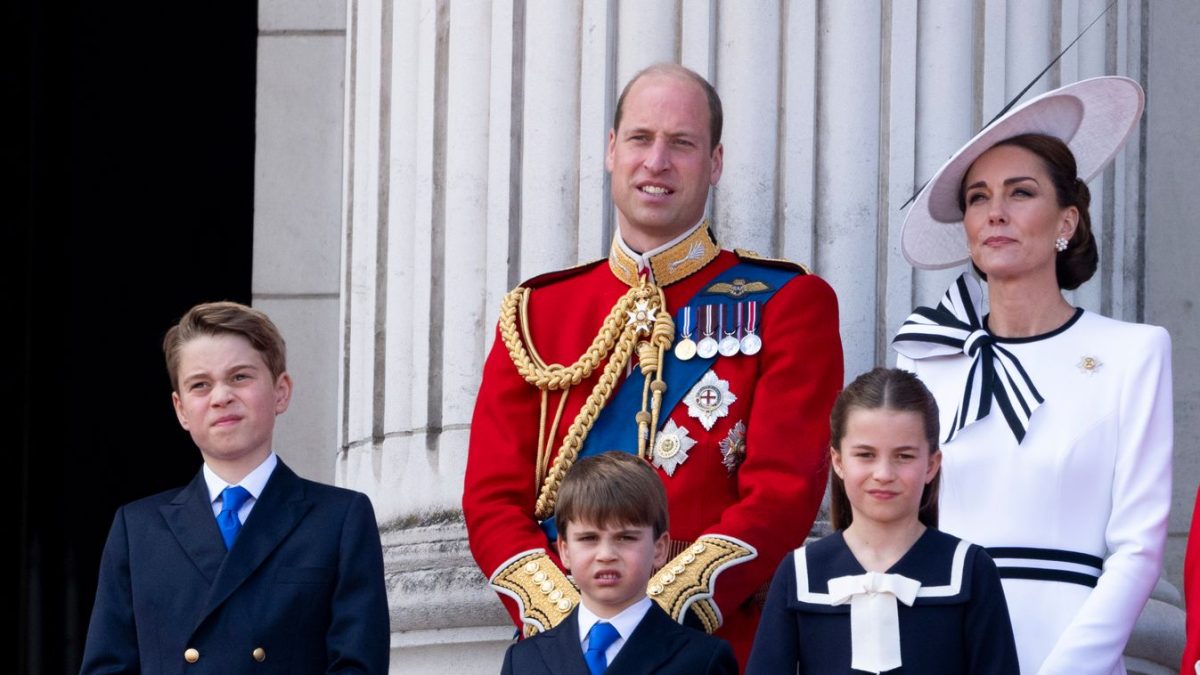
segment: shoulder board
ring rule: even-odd
[[[603,258],[598,260],[588,262],[564,269],[548,272],[531,278],[521,283],[519,286],[532,289],[546,286],[561,280],[573,277],[588,271],[599,264],[607,262],[607,258]]]
[[[765,265],[766,266],[780,268],[798,272],[802,274],[812,274],[812,271],[805,265],[782,259],[765,257],[752,250],[738,248],[733,250],[741,261]]]

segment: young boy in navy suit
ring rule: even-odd
[[[299,479],[272,451],[275,417],[287,410],[293,384],[285,369],[285,342],[266,314],[237,303],[221,302],[194,306],[165,336],[164,347],[175,413],[201,452],[205,465],[189,485],[128,504],[117,512],[102,558],[97,594],[86,643],[81,673],[254,673],[386,673],[388,665],[390,632],[380,541],[371,503],[360,493]]]
[[[604,673],[716,674],[737,672],[737,665],[729,643],[673,621],[646,593],[650,577],[667,559],[669,541],[667,499],[663,484],[649,464],[632,454],[612,451],[579,460],[564,478],[556,500],[555,515],[559,536],[557,550],[580,590],[581,604],[554,628],[511,646],[505,655],[503,674],[597,675]],[[556,601],[553,589],[548,591],[548,601]],[[525,569],[536,579],[537,569]]]

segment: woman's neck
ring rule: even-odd
[[[1049,332],[1063,325],[1071,318],[1075,310],[1064,298],[1055,279],[1021,277],[1007,280],[988,277],[989,312],[988,329],[993,335],[1011,338],[1029,337]]]
[[[849,549],[865,570],[871,572],[885,572],[893,566],[906,554],[925,531],[927,527],[914,516],[911,520],[901,523],[877,523],[860,517],[855,519],[843,533],[843,537]]]

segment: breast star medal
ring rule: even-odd
[[[693,387],[683,399],[687,407],[689,416],[698,419],[706,430],[711,430],[718,419],[727,416],[730,405],[738,399],[730,390],[728,381],[719,379],[710,369]]]
[[[689,431],[685,428],[677,426],[673,420],[669,420],[664,428],[658,432],[655,442],[652,462],[654,466],[662,469],[668,476],[672,476],[677,467],[688,459],[688,451],[698,442],[689,436]]]
[[[689,360],[695,356],[697,352],[697,345],[692,339],[692,311],[690,306],[683,307],[682,316],[682,329],[681,338],[676,344],[674,348],[674,353],[677,359],[684,361]]]
[[[718,445],[722,455],[722,462],[729,474],[733,474],[745,457],[745,424],[740,419],[730,430],[726,438],[720,441]]]
[[[1076,365],[1079,370],[1082,374],[1090,376],[1095,374],[1104,365],[1097,357],[1091,356],[1083,356]]]

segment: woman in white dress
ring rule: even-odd
[[[946,532],[987,547],[1001,573],[1023,673],[1125,674],[1122,651],[1160,573],[1171,492],[1172,414],[1170,339],[1163,328],[1114,320],[1070,305],[1062,294],[1092,277],[1098,262],[1088,210],[1090,195],[1086,183],[1108,164],[1137,124],[1145,100],[1139,85],[1123,77],[1105,77],[1082,81],[1042,95],[991,124],[943,166],[918,197],[905,222],[901,240],[905,255],[916,268],[939,269],[971,261],[973,270],[960,277],[935,308],[919,307],[893,339],[900,367],[915,371],[937,397],[945,431],[940,525]],[[981,309],[985,291],[990,313]]]

